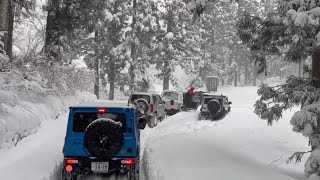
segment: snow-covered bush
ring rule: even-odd
[[[293,125],[293,131],[300,133],[309,138],[309,144],[311,147],[311,151],[303,152],[297,152],[288,159],[289,162],[294,159],[299,162],[304,154],[311,152],[311,155],[305,165],[305,175],[308,177],[314,174],[320,175],[320,125],[320,89],[315,88],[313,85],[313,80],[310,78],[300,78],[292,76],[288,78],[285,84],[272,87],[263,84],[258,91],[258,94],[262,97],[255,103],[255,111],[262,119],[266,119],[270,125],[275,120],[279,120],[282,116],[283,110],[289,109],[295,105],[301,105],[301,110],[295,113],[291,119],[290,123]]]

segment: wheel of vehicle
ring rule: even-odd
[[[116,122],[110,119],[104,118],[102,119],[98,119],[89,124],[84,134],[84,146],[87,152],[92,156],[103,159],[110,159],[114,157],[120,150],[124,142],[123,134],[122,125],[120,122]]]
[[[217,100],[213,99],[214,100],[209,101],[208,106],[207,104],[208,110],[212,113],[210,114],[214,114],[217,113],[220,109],[220,107],[221,109],[220,104]]]
[[[134,166],[130,167],[130,169],[128,173],[128,179],[131,180],[140,180],[140,176],[139,167],[138,161]]]
[[[148,125],[150,128],[154,128],[158,123],[158,119],[157,114],[154,114],[153,116],[148,123]]]
[[[160,117],[159,122],[162,122],[166,117],[166,113],[165,113]]]

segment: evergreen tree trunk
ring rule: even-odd
[[[54,39],[53,30],[54,32],[55,24],[55,20],[57,15],[56,14],[57,9],[56,9],[59,5],[59,0],[49,0],[48,3],[48,9],[47,18],[46,31],[45,46],[44,44],[45,53],[51,54],[50,53],[50,49],[52,42],[53,44]]]
[[[221,85],[224,86],[225,84],[225,78],[222,74],[221,79]],[[222,69],[224,73],[225,70],[225,64],[223,60],[223,62]]]
[[[8,0],[0,0],[0,34],[2,34],[4,35],[0,35],[0,53],[2,54],[6,54],[7,45],[8,35],[8,11],[9,3],[12,1]]]
[[[299,77],[302,77],[303,66],[303,62],[302,59],[299,63]]]
[[[236,87],[238,84],[238,76],[237,78],[238,74],[238,70],[239,69],[235,68],[234,77],[234,86]]]
[[[67,34],[67,23],[68,15],[64,13],[66,12],[62,9],[66,7],[60,6],[62,2],[62,0],[49,0],[47,22],[46,31],[46,35],[44,49],[45,53],[48,57],[53,58],[54,61],[59,62],[62,64],[63,60],[62,55],[63,52],[59,51],[62,49],[64,43],[64,38],[61,37],[68,35]]]
[[[14,17],[12,3],[13,2],[9,1],[8,8],[8,21],[7,19],[8,25],[8,31],[7,44],[6,53],[10,60],[11,62],[12,60],[12,53],[13,37],[13,29]]]
[[[169,61],[167,60],[165,60],[164,64],[164,68],[163,72],[164,70],[163,81],[163,90],[168,90],[169,88],[170,76],[169,67],[170,69],[169,65]]]
[[[248,65],[248,61],[246,61],[245,64],[245,78],[244,82],[245,80],[244,84],[246,85],[250,84],[248,83],[249,81]]]
[[[132,15],[133,19],[132,20],[132,24],[131,26],[132,30],[132,34],[131,51],[131,57],[132,61],[130,65],[129,71],[130,81],[130,90],[132,94],[135,89],[135,76],[134,71],[136,67],[135,68],[136,56],[136,46],[134,38],[135,38],[135,32],[136,16],[136,12],[137,0],[133,0]]]
[[[167,57],[164,62],[163,75],[163,90],[167,90],[169,89],[170,75],[171,75],[170,62],[169,62],[173,57],[172,55],[171,57],[171,52],[167,52]],[[168,9],[167,26],[167,33],[172,32],[173,32],[173,20],[174,16],[172,11],[172,7],[169,7]]]
[[[312,56],[312,78],[315,78],[315,81],[314,79],[313,84],[316,88],[320,88],[320,47],[317,47],[313,55]]]
[[[94,86],[94,93],[97,97],[99,100],[99,84],[100,86],[99,78],[100,74],[99,76],[99,59],[97,50],[95,50],[95,54],[94,69],[95,76],[94,76],[95,78],[94,83],[95,81]],[[98,35],[99,35],[98,31],[95,31],[95,40],[97,44],[98,41]]]
[[[257,71],[257,67],[256,63],[254,63],[253,72],[253,86],[257,86],[257,75],[258,77]]]
[[[108,74],[110,86],[109,93],[109,100],[114,100],[115,86],[115,64],[114,59],[111,59],[110,66],[110,72]]]

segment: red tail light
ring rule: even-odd
[[[104,108],[99,108],[98,111],[99,114],[103,114],[106,113],[107,110]]]
[[[152,104],[150,104],[150,112],[153,112],[154,110],[154,105]]]
[[[78,160],[74,159],[65,159],[65,163],[68,164],[77,164],[78,162]]]
[[[135,159],[124,159],[126,160],[121,160],[121,164],[126,165],[134,165],[135,163]]]

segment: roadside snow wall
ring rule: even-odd
[[[57,119],[60,114],[68,111],[69,106],[85,102],[96,101],[96,97],[92,94],[83,92],[75,92],[69,95],[62,95],[56,92],[60,91],[53,90],[45,86],[37,75],[31,77],[27,77],[17,71],[0,72],[0,149],[13,147],[23,138],[36,132],[41,123],[47,120]]]

